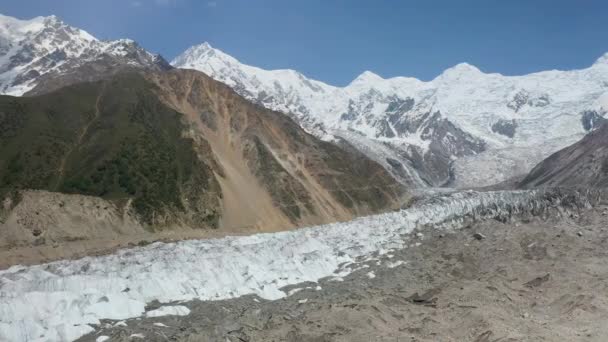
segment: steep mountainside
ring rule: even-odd
[[[185,126],[181,121],[182,115],[162,104],[147,81],[135,74],[117,77],[107,82],[85,83],[67,87],[43,96],[18,98],[7,96],[0,97],[0,188],[4,194],[16,189],[36,189],[96,196],[123,202],[131,201],[131,205],[142,221],[154,225],[185,223],[198,226],[217,226],[220,212],[218,196],[208,191],[219,192],[212,156],[204,141],[195,142],[182,136]]]
[[[601,127],[585,136],[582,140],[553,154],[536,166],[522,182],[520,185],[528,188],[542,186],[577,187],[604,187],[608,186],[608,124],[604,123]]]
[[[608,109],[608,53],[588,69],[570,71],[546,71],[523,76],[507,76],[483,73],[473,66],[463,63],[449,69],[428,83],[412,78],[398,77],[387,79],[366,71],[344,88],[331,86],[308,78],[293,70],[264,70],[246,65],[205,43],[187,50],[172,62],[175,67],[201,70],[212,77],[227,84],[245,97],[268,108],[288,113],[311,133],[326,139],[343,137],[382,164],[403,180],[416,185],[434,185],[475,186],[486,185],[528,172],[534,165],[551,153],[576,141],[596,126]]]
[[[224,210],[238,214],[224,216],[223,223],[230,226],[249,225],[260,220],[260,216],[277,217],[274,213],[280,207],[282,221],[315,223],[338,219],[346,219],[354,216],[378,211],[395,205],[403,194],[403,186],[398,183],[378,164],[374,162],[345,142],[337,144],[322,141],[305,132],[292,120],[283,114],[269,110],[254,104],[237,95],[231,88],[197,71],[175,70],[162,73],[150,74],[151,79],[158,85],[160,96],[169,106],[184,114],[191,128],[190,135],[194,137],[202,136],[209,144],[224,175],[220,180],[223,196],[222,200]]]
[[[288,117],[248,102],[228,87],[196,71],[177,70],[147,74],[131,73],[115,75],[108,80],[69,86],[45,95],[19,98],[0,96],[0,186],[2,197],[18,198],[13,190],[34,189],[101,197],[134,214],[143,224],[153,228],[169,226],[214,227],[243,230],[288,228],[292,226],[342,220],[387,209],[397,205],[405,191],[383,168],[348,145],[324,142],[306,133]]]
[[[132,40],[124,39],[113,41],[101,41],[82,30],[67,25],[55,16],[39,17],[29,20],[21,20],[6,16],[0,15],[0,93],[19,96],[29,92],[40,83],[44,83],[36,93],[57,89],[66,84],[54,84],[45,80],[56,75],[68,74],[72,77],[62,79],[70,83],[93,80],[104,74],[110,66],[113,70],[128,68],[144,68],[156,70],[165,70],[172,67],[160,56],[149,53]],[[73,73],[89,61],[104,62],[98,64],[97,70],[88,69],[86,73]]]

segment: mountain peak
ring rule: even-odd
[[[54,15],[46,16],[41,16],[35,17],[31,19],[21,19],[13,17],[0,14],[0,26],[9,28],[18,29],[30,27],[34,26],[38,28],[43,28],[44,25],[52,25],[58,23],[64,23],[58,17]]]
[[[79,68],[83,63],[97,61],[101,55],[112,58],[114,63],[134,67],[166,69],[170,67],[166,61],[160,57],[152,54],[139,46],[135,41],[128,39],[123,39],[112,41],[101,41],[83,30],[69,25],[56,16],[41,16],[30,19],[20,19],[0,14],[0,52],[3,56],[0,66],[0,94],[21,95],[32,90],[38,83],[39,76],[47,74],[54,75],[64,74],[73,68]]]
[[[468,63],[464,62],[462,62],[445,71],[450,70],[466,72],[475,72],[480,73],[481,71],[476,67]]]
[[[607,52],[597,59],[593,65],[595,66],[599,65],[603,65],[608,66],[608,52]]]
[[[367,70],[362,73],[350,83],[350,85],[363,84],[368,84],[377,82],[385,80],[382,77],[370,71],[367,71]]]
[[[123,39],[105,41],[110,45],[117,45],[130,46],[134,46],[139,47],[139,44],[135,41],[131,39],[125,38],[121,38]]]
[[[205,49],[213,49],[213,48],[210,43],[209,43],[205,41],[206,42],[204,42],[198,46],[200,47],[198,48]]]
[[[463,62],[445,70],[442,74],[437,77],[439,79],[456,79],[460,78],[465,77],[475,76],[483,74],[478,68],[470,64]]]
[[[183,53],[175,58],[171,63],[173,65],[177,67],[197,68],[197,65],[208,63],[212,60],[216,60],[216,63],[231,64],[238,63],[238,61],[220,50],[213,47],[207,41],[200,44],[190,47]]]
[[[63,22],[55,15],[49,15],[51,16],[42,17],[44,22],[47,23],[52,23]]]
[[[190,53],[195,53],[200,55],[205,54],[213,53],[217,50],[216,49],[212,47],[210,43],[206,42],[204,42],[198,45],[195,45],[186,50],[186,52],[190,51]]]
[[[20,19],[0,14],[0,35],[8,40],[16,43],[23,40],[28,40],[35,39],[34,36],[38,36],[38,44],[49,47],[58,48],[58,46],[49,46],[74,39],[89,42],[98,40],[86,31],[68,25],[55,15],[35,17],[31,19]],[[47,40],[43,43],[42,44],[42,40]]]
[[[44,20],[47,20],[47,17],[36,17],[28,20],[24,20],[0,14],[0,35],[12,37],[21,37],[29,32],[39,31],[43,29],[47,25]]]

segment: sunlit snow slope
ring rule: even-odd
[[[101,41],[83,30],[68,25],[55,16],[43,17],[38,17],[28,20],[22,20],[0,14],[0,94],[20,96],[33,89],[38,83],[41,77],[51,73],[59,74],[66,73],[88,62],[108,58],[108,62],[116,65],[120,64],[138,67],[157,67],[164,68],[167,63],[160,56],[147,52],[132,40],[124,39],[113,41]]]
[[[587,69],[567,71],[547,71],[521,76],[505,76],[494,73],[488,74],[467,63],[459,64],[445,71],[432,81],[424,82],[414,78],[398,77],[387,79],[366,71],[345,87],[337,87],[307,78],[295,70],[265,70],[243,64],[234,58],[205,43],[191,48],[171,62],[176,67],[197,69],[230,86],[247,98],[269,108],[291,114],[307,130],[322,137],[342,136],[340,132],[355,131],[372,143],[367,149],[373,149],[373,142],[380,142],[394,150],[403,167],[413,166],[428,185],[478,186],[491,184],[526,172],[551,153],[578,140],[601,120],[608,109],[608,53]]]

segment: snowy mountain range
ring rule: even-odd
[[[577,141],[601,122],[608,109],[608,54],[601,57],[590,68],[568,71],[545,71],[522,76],[505,76],[495,73],[485,73],[466,63],[456,65],[429,82],[407,77],[385,79],[369,71],[364,72],[345,87],[338,87],[308,78],[295,70],[265,70],[245,64],[206,43],[189,48],[169,65],[161,56],[147,52],[132,40],[101,41],[82,30],[70,26],[53,16],[22,20],[0,15],[0,93],[19,96],[44,92],[74,82],[95,79],[120,67],[165,70],[173,67],[199,70],[227,85],[249,100],[270,109],[288,114],[309,132],[326,140],[342,139],[347,141],[378,162],[404,183],[421,187],[432,186],[470,187],[488,185],[525,174],[548,155]],[[97,65],[83,70],[82,66],[93,62]],[[64,76],[59,83],[57,75]]]
[[[0,15],[0,93],[11,95],[20,96],[32,90],[40,81],[41,77],[57,74],[67,73],[89,62],[104,59],[107,64],[137,67],[146,67],[160,69],[171,68],[161,56],[148,52],[132,40],[124,39],[112,41],[103,41],[99,40],[83,30],[69,26],[55,16],[43,17],[37,17],[30,20],[21,20],[11,17]]]
[[[526,172],[551,153],[577,141],[600,122],[608,109],[608,53],[587,69],[568,71],[547,71],[521,76],[505,76],[495,73],[488,74],[465,62],[446,70],[432,81],[426,82],[414,78],[400,77],[385,79],[369,71],[363,73],[345,87],[336,87],[308,78],[295,70],[265,70],[240,63],[234,58],[205,43],[189,49],[172,61],[172,66],[199,70],[230,86],[243,96],[266,107],[289,114],[311,133],[327,139],[338,137],[348,140],[373,157],[406,181],[433,186],[448,185],[467,187],[493,184]]]

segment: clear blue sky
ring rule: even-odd
[[[158,52],[170,60],[189,46],[206,41],[246,63],[266,68],[294,68],[313,78],[337,85],[345,85],[364,70],[370,70],[384,77],[411,76],[427,80],[434,78],[443,70],[460,62],[469,62],[484,71],[514,75],[549,69],[567,69],[587,67],[608,50],[608,1],[604,0],[390,0],[209,0],[3,0],[0,4],[0,13],[22,18],[55,14],[70,24],[83,28],[101,39],[133,38],[151,51]]]

